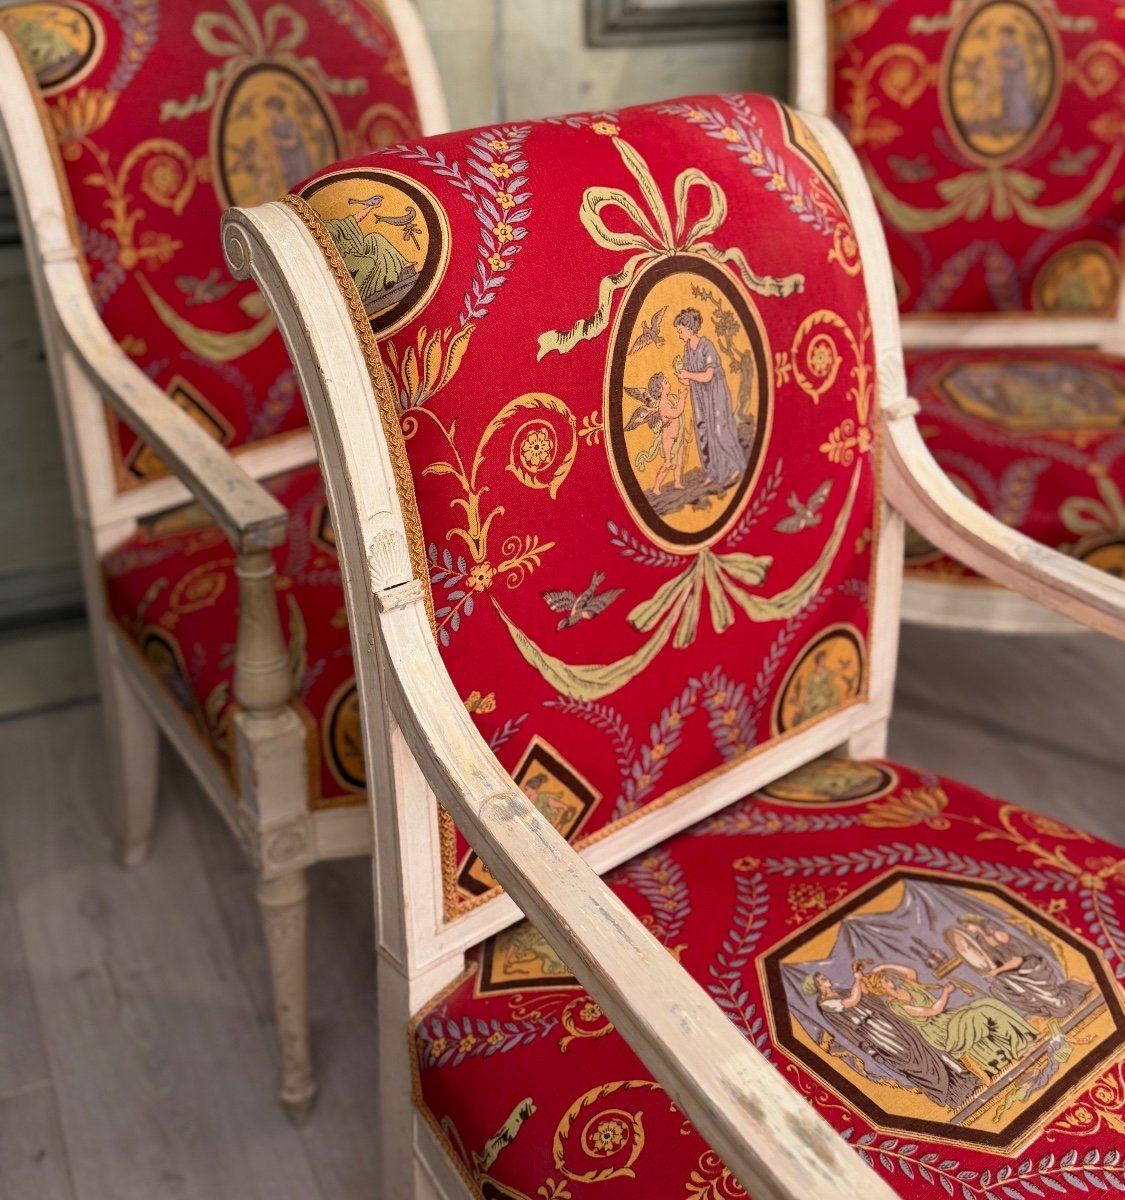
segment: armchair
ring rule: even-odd
[[[553,1200],[1023,1196],[1122,1187],[1125,1023],[1117,979],[1125,853],[1079,831],[882,757],[894,683],[904,511],[936,545],[1070,617],[1125,637],[1125,584],[1037,544],[980,511],[943,477],[920,440],[907,396],[889,258],[858,162],[832,124],[757,96],[704,97],[423,139],[327,168],[285,201],[231,212],[223,225],[228,264],[260,284],[291,350],[323,464],[342,559],[374,791],[381,1196]],[[353,198],[409,195],[419,212],[418,281],[399,310],[381,309],[356,257]]]
[[[1093,0],[1062,4],[1047,0],[974,0],[970,3],[868,3],[864,0],[792,0],[792,92],[798,108],[832,116],[855,148],[876,198],[888,237],[906,350],[908,386],[922,407],[918,425],[935,458],[962,491],[1011,528],[1118,577],[1125,568],[1125,312],[1120,304],[1123,188],[1121,121],[1125,106],[1125,9]],[[903,616],[926,623],[1022,632],[1074,631],[1076,626],[985,579],[908,529]]]
[[[334,158],[446,127],[443,102],[421,24],[407,0],[376,5],[357,0],[217,0],[210,10],[140,0],[10,4],[0,9],[0,150],[15,194],[48,354],[68,466],[115,791],[122,859],[129,865],[142,860],[153,830],[159,730],[185,759],[258,868],[257,894],[268,942],[280,1053],[281,1098],[295,1120],[304,1116],[315,1092],[308,1046],[305,951],[306,867],[323,857],[370,853],[363,764],[356,745],[355,689],[333,533],[302,403],[275,321],[254,289],[229,278],[222,260],[217,221],[226,205],[276,197]]]

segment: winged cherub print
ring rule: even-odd
[[[550,610],[565,614],[559,622],[557,627],[558,631],[574,625],[585,619],[592,619],[600,614],[624,592],[625,588],[613,588],[599,594],[595,594],[605,579],[604,573],[595,570],[589,585],[580,595],[571,590],[552,590],[541,593]]]
[[[687,400],[687,390],[674,394],[669,379],[663,372],[657,372],[650,379],[644,390],[626,386],[625,390],[632,398],[641,402],[642,407],[636,409],[626,422],[625,431],[630,432],[646,423],[655,435],[651,449],[637,457],[636,464],[639,471],[659,453],[663,459],[653,486],[653,496],[660,496],[665,479],[670,473],[673,478],[672,486],[677,489],[683,489],[683,472],[687,441],[684,435],[684,416]]]

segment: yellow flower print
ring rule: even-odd
[[[764,164],[764,156],[760,151],[751,149],[748,155],[749,161],[752,166],[758,167]]]
[[[591,1001],[584,1004],[580,1012],[580,1018],[587,1023],[592,1023],[597,1020],[603,1015],[599,1005]]]
[[[727,126],[722,129],[721,134],[722,137],[729,142],[734,143],[738,142],[740,140],[740,136],[738,132],[730,126]]]
[[[513,229],[511,225],[499,220],[493,227],[492,231],[499,242],[506,243],[513,240]]]
[[[477,1042],[477,1038],[471,1034],[467,1034],[463,1036],[458,1044],[458,1048],[461,1053],[466,1054],[470,1052],[475,1046]]]
[[[608,121],[598,121],[591,124],[591,128],[595,133],[603,136],[614,137],[619,134],[620,130],[618,125]]]
[[[448,1040],[444,1037],[440,1037],[433,1040],[431,1044],[431,1052],[435,1061],[441,1057],[448,1047]]]
[[[495,1031],[487,1038],[487,1043],[492,1046],[496,1046],[503,1042],[504,1038],[504,1034],[500,1031]]]
[[[472,567],[465,577],[465,581],[469,588],[480,593],[490,586],[495,576],[495,571],[488,562],[482,562]]]
[[[791,196],[791,201],[793,208],[800,210],[804,208],[804,200],[802,196],[798,195]]]
[[[489,165],[489,170],[496,179],[505,179],[510,178],[513,174],[513,170],[507,163],[501,162],[494,162]]]
[[[505,261],[499,252],[494,252],[487,260],[489,266],[495,273],[505,268],[506,264]]]
[[[530,471],[534,472],[540,469],[550,461],[553,455],[553,449],[550,435],[546,429],[538,428],[529,431],[520,446],[520,456],[524,466]]]
[[[779,191],[784,190],[786,182],[783,176],[779,172],[774,172],[770,180],[770,186]]]
[[[505,191],[501,191],[496,194],[495,199],[497,203],[501,208],[507,210],[515,206],[515,200],[511,193]]]
[[[496,152],[502,152],[509,149],[509,142],[505,139],[498,138],[491,140],[488,144],[489,148]]]
[[[625,1143],[627,1132],[626,1126],[622,1121],[615,1119],[601,1121],[594,1133],[593,1140],[595,1148],[603,1154],[609,1154],[620,1148]]]
[[[698,123],[706,120],[706,113],[699,109],[691,109],[688,114],[688,119],[693,122]]]

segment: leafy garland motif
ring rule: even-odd
[[[465,162],[450,159],[444,150],[433,150],[421,144],[389,148],[385,153],[418,163],[449,182],[472,207],[479,227],[477,264],[461,303],[456,330],[448,328],[430,333],[424,328],[419,333],[417,350],[411,346],[401,353],[391,339],[384,343],[391,369],[396,377],[398,401],[405,410],[423,405],[452,379],[465,353],[474,328],[487,314],[528,233],[528,222],[532,214],[529,163],[523,146],[532,129],[529,125],[497,126],[474,135],[467,144]]]
[[[959,1159],[944,1158],[937,1150],[921,1154],[919,1145],[888,1137],[879,1141],[879,1133],[871,1132],[857,1138],[852,1127],[840,1134],[873,1169],[877,1161],[889,1175],[899,1173],[912,1182],[916,1176],[931,1187],[960,1200],[1032,1200],[1051,1194],[1074,1195],[1073,1189],[1085,1194],[1094,1191],[1125,1191],[1125,1164],[1120,1151],[1112,1149],[1103,1153],[1097,1148],[1090,1149],[1080,1159],[1078,1150],[1073,1148],[1060,1157],[1050,1153],[1039,1158],[1028,1158],[1015,1165],[1008,1163],[996,1171],[962,1168]]]
[[[792,214],[832,242],[828,255],[829,262],[836,262],[850,275],[856,275],[860,268],[858,244],[841,205],[818,175],[814,175],[812,191],[805,185],[763,134],[757,118],[745,96],[730,95],[722,97],[731,110],[726,114],[716,107],[708,108],[679,103],[654,105],[654,111],[682,119],[698,127],[710,138],[722,141],[750,168],[752,175],[764,181],[764,190],[777,194]]]
[[[736,897],[732,925],[708,970],[711,981],[706,988],[724,1013],[768,1059],[773,1055],[764,1021],[743,982],[743,974],[753,958],[759,941],[766,926],[770,898],[769,887],[762,872],[740,872],[735,877]]]

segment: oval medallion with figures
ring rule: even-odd
[[[1120,282],[1119,264],[1108,246],[1096,242],[1086,241],[1073,244],[1055,253],[1041,269],[1034,282],[1032,296],[1035,307],[1041,311],[1110,314],[1115,311]]]
[[[761,466],[772,415],[772,377],[768,344],[758,314],[732,276],[718,264],[690,255],[665,257],[637,277],[619,313],[607,365],[605,415],[607,444],[617,485],[634,516],[656,542],[676,552],[689,553],[717,539],[735,520],[751,494]]]
[[[50,95],[85,78],[100,58],[105,44],[104,30],[98,16],[83,4],[70,1],[61,3],[35,3],[17,4],[4,10],[3,16],[27,60],[44,95]]]
[[[258,63],[239,73],[225,91],[214,111],[212,131],[216,189],[221,200],[230,205],[254,205],[283,196],[319,169],[341,156],[342,139],[331,104],[320,95],[311,81],[277,62]]]
[[[890,768],[878,763],[849,759],[821,758],[805,764],[761,789],[761,794],[777,802],[795,805],[836,805],[864,802],[884,795],[897,785],[898,777]]]
[[[434,196],[418,182],[391,171],[358,169],[338,172],[321,179],[299,194],[316,210],[354,282],[374,331],[382,336],[402,326],[429,299],[445,271],[451,247],[447,217]]]
[[[865,685],[866,657],[862,636],[853,625],[839,624],[821,631],[800,653],[789,670],[778,694],[773,716],[774,733],[784,732],[841,708],[860,698]]]
[[[1056,36],[1033,7],[1022,0],[990,0],[976,7],[948,42],[942,68],[941,98],[949,129],[962,150],[978,161],[994,164],[1015,158],[1039,133],[1057,108],[1061,79],[1061,55]]]

